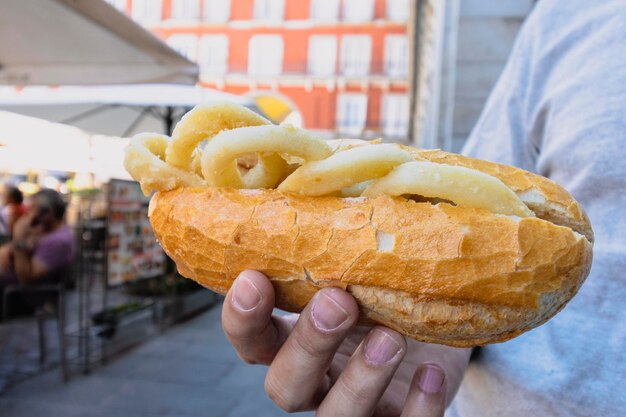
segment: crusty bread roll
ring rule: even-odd
[[[419,341],[466,347],[504,341],[541,324],[558,312],[575,294],[589,272],[592,255],[592,232],[584,212],[566,191],[547,179],[521,170],[438,151],[416,151],[423,157],[442,163],[468,166],[496,176],[523,198],[540,218],[495,215],[483,210],[388,197],[368,198],[308,197],[283,194],[277,190],[239,190],[227,188],[181,188],[157,193],[150,202],[150,219],[159,242],[176,263],[180,273],[219,293],[225,293],[240,271],[255,268],[269,276],[275,286],[277,307],[298,313],[320,287],[333,286],[344,288],[354,296],[360,305],[363,322],[383,324]]]
[[[575,295],[589,273],[592,257],[593,232],[584,211],[566,190],[546,178],[518,169],[439,151],[353,140],[323,141],[293,126],[276,126],[246,109],[225,103],[197,107],[184,117],[170,138],[153,134],[137,135],[126,152],[125,166],[146,192],[159,191],[151,199],[149,217],[158,240],[184,276],[224,295],[240,272],[253,268],[266,274],[275,286],[277,307],[299,313],[318,289],[328,286],[341,287],[353,295],[361,308],[361,324],[381,323],[419,341],[466,347],[506,341],[549,320]]]

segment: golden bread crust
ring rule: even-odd
[[[151,134],[137,135],[126,150],[125,166],[145,191],[162,190],[151,199],[150,218],[158,240],[183,275],[224,294],[241,271],[254,268],[263,272],[273,281],[278,308],[299,312],[320,287],[337,286],[349,291],[359,303],[361,324],[381,323],[417,340],[456,346],[469,346],[503,341],[537,326],[556,314],[574,295],[590,271],[593,235],[586,213],[566,190],[546,178],[515,168],[440,151],[354,140],[324,141],[289,125],[274,126],[247,108],[225,102],[198,106],[182,118],[171,137]],[[337,195],[363,195],[371,197],[341,198]],[[225,187],[265,188],[257,191]]]
[[[450,153],[439,150],[425,150],[402,146],[406,150],[412,154],[416,159],[424,159],[432,162],[464,167],[474,169],[493,176],[499,179],[516,193],[529,208],[539,217],[560,225],[567,226],[584,235],[593,243],[593,234],[588,217],[578,202],[573,198],[569,192],[550,179],[518,168],[463,156],[458,154]]]
[[[238,190],[226,188],[181,188],[157,193],[151,201],[150,218],[158,240],[184,276],[224,294],[238,274],[245,269],[257,269],[269,276],[276,289],[278,307],[291,311],[300,311],[319,287],[338,286],[352,292],[361,307],[363,319],[384,324],[418,340],[457,346],[470,346],[506,340],[547,320],[571,299],[588,274],[591,262],[591,242],[570,228],[537,218],[518,218],[496,215],[484,210],[457,207],[446,204],[435,205],[386,196],[374,198],[307,197],[283,194],[277,190]],[[565,195],[554,192],[562,203],[572,205]],[[503,174],[502,182],[514,176]]]

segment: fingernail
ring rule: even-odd
[[[243,311],[252,311],[261,301],[262,297],[260,292],[250,279],[242,273],[235,282],[232,295],[233,304],[239,309]]]
[[[392,336],[381,330],[374,329],[367,336],[364,346],[364,353],[367,361],[376,365],[382,365],[388,363],[398,355],[402,349],[401,347]]]
[[[422,367],[418,384],[420,389],[424,392],[430,394],[435,394],[440,393],[442,389],[445,376],[444,372],[438,365],[429,363],[425,363]]]
[[[311,314],[315,326],[321,330],[325,331],[329,331],[337,329],[340,326],[348,319],[348,313],[336,300],[332,298],[333,293],[331,290],[326,292],[319,292],[312,307]]]

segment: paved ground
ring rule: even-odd
[[[264,417],[285,415],[267,397],[263,389],[265,367],[245,365],[237,357],[225,338],[220,326],[220,306],[189,321],[174,327],[98,369],[88,376],[74,376],[68,384],[62,384],[58,368],[13,386],[0,394],[0,417],[32,417],[36,416],[57,417],[98,417],[102,416],[131,417],[201,417],[213,416],[226,417],[245,416]],[[304,417],[313,413],[303,413]]]

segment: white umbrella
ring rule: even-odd
[[[49,87],[41,86],[31,86],[22,88],[6,87],[0,87],[0,106],[64,105],[87,104],[111,104],[143,107],[148,106],[171,106],[192,107],[203,102],[228,101],[243,105],[249,105],[253,103],[252,99],[197,86],[165,84],[143,84],[139,85],[74,86]]]
[[[89,158],[89,135],[75,127],[55,124],[42,120],[16,115],[6,112],[0,112],[0,144],[5,145],[0,148],[0,170],[7,172],[22,172],[34,169],[74,171],[83,171],[88,170]]]
[[[197,86],[158,84],[139,85],[77,86],[63,86],[54,88],[39,86],[31,86],[20,88],[0,86],[0,108],[13,112],[77,126],[88,131],[117,136],[128,136],[138,132],[147,131],[167,132],[184,113],[197,104],[221,101],[236,103],[258,111],[252,99]]]
[[[126,138],[113,137],[101,135],[95,135],[90,138],[92,172],[95,174],[96,178],[104,182],[110,178],[125,179],[132,179],[123,166],[123,161],[126,147],[130,139]]]
[[[0,0],[0,84],[19,85],[67,85],[145,83],[177,83],[196,84],[198,73],[198,66],[180,55],[152,34],[110,5],[101,0]]]
[[[130,178],[123,167],[124,149],[130,139],[89,134],[75,127],[60,124],[7,112],[0,112],[0,173],[25,173],[32,170],[39,171],[64,171],[90,173],[94,173],[99,179],[118,178],[126,179]]]

